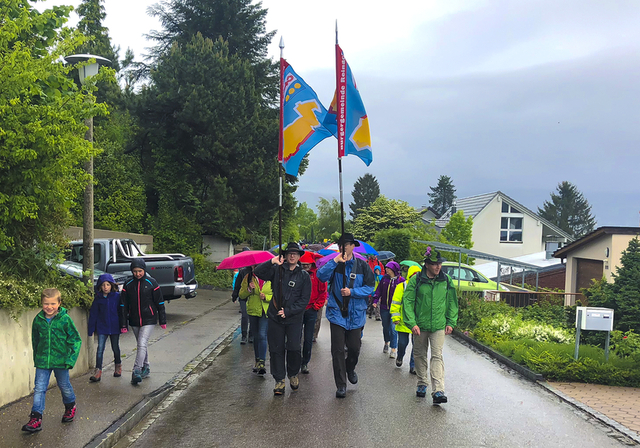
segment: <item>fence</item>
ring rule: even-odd
[[[584,307],[588,305],[585,295],[578,293],[544,292],[522,291],[486,291],[485,296],[485,301],[502,301],[516,308],[524,307],[532,305],[537,302],[544,299],[553,301],[556,300],[566,306],[575,306],[577,301],[581,302]]]

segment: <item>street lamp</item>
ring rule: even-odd
[[[94,266],[94,243],[93,232],[94,228],[93,203],[93,157],[91,156],[85,164],[85,170],[89,176],[89,180],[85,188],[84,195],[83,220],[83,280],[87,285],[91,286],[93,282]],[[84,65],[78,69],[79,78],[82,85],[86,84],[88,78],[97,75],[100,65],[111,65],[111,61],[105,58],[99,56],[88,54],[75,54],[64,58],[67,63],[74,64],[91,60],[96,60],[93,63]],[[93,118],[92,116],[85,119],[85,124],[88,128],[84,138],[89,142],[93,142]]]

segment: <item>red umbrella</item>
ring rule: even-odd
[[[217,267],[218,270],[228,270],[237,269],[262,263],[273,258],[273,254],[267,251],[261,251],[252,250],[248,251],[244,251],[224,259]]]

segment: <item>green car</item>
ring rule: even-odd
[[[458,286],[458,280],[460,280],[460,291],[482,292],[489,290],[497,290],[497,283],[487,278],[473,267],[466,264],[460,264],[453,262],[442,262],[442,270],[452,278],[456,287]],[[508,289],[501,285],[500,290],[506,290]]]

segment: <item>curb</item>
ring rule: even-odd
[[[526,378],[532,381],[545,381],[543,375],[537,373],[515,362],[509,358],[495,351],[491,348],[462,333],[458,330],[454,330],[452,335],[458,339],[463,341],[486,353],[490,356],[514,370],[516,371]]]
[[[234,334],[239,327],[240,321],[234,324],[190,362],[184,366],[182,370],[162,386],[145,397],[108,428],[90,441],[84,448],[112,448],[138,424],[169,396],[171,402],[181,394],[192,381],[196,379],[231,342]]]

